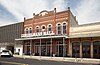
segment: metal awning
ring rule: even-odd
[[[24,38],[14,39],[17,41],[29,40],[36,39],[43,39],[56,38],[63,38],[63,37],[68,39],[71,38],[79,38],[92,37],[100,37],[100,36],[71,36],[62,35],[58,36],[51,36],[39,37],[28,38]]]
[[[65,35],[60,35],[62,36],[50,36],[42,37],[38,37],[28,38],[24,38],[14,39],[17,41],[29,40],[38,39],[43,39],[56,38],[64,38],[62,37],[67,38],[69,37]]]
[[[71,36],[67,38],[85,38],[88,37],[86,38],[93,37],[100,37],[100,36]]]

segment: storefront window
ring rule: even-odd
[[[83,41],[85,42],[82,42],[82,47],[83,47],[82,51],[83,57],[90,57],[90,48],[91,42],[87,41]]]
[[[78,42],[73,42],[72,45],[72,51],[73,57],[79,57],[80,55],[79,56],[80,50],[80,43]]]

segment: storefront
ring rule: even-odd
[[[18,40],[23,41],[23,54],[28,55],[43,56],[61,56],[59,57],[67,56],[68,47],[67,36],[50,36],[48,37],[42,37],[30,38],[24,39],[26,38],[22,39],[15,39]]]

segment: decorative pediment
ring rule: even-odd
[[[44,15],[48,14],[48,11],[44,10],[45,11],[41,11],[39,14],[40,16],[44,16]]]

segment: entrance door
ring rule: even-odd
[[[63,53],[64,51],[64,56],[68,55],[66,54],[67,52],[67,46],[65,42],[64,47],[62,42],[57,42],[56,51],[56,55],[62,57],[63,57]]]
[[[39,45],[35,45],[35,51],[34,51],[36,56],[40,55],[39,54]]]
[[[46,55],[46,45],[42,45],[41,48],[41,55],[44,56]]]
[[[50,56],[50,45],[47,45],[47,56]]]
[[[59,56],[62,57],[63,55],[63,45],[59,45]]]
[[[27,50],[26,55],[30,55],[30,46],[27,46]]]

